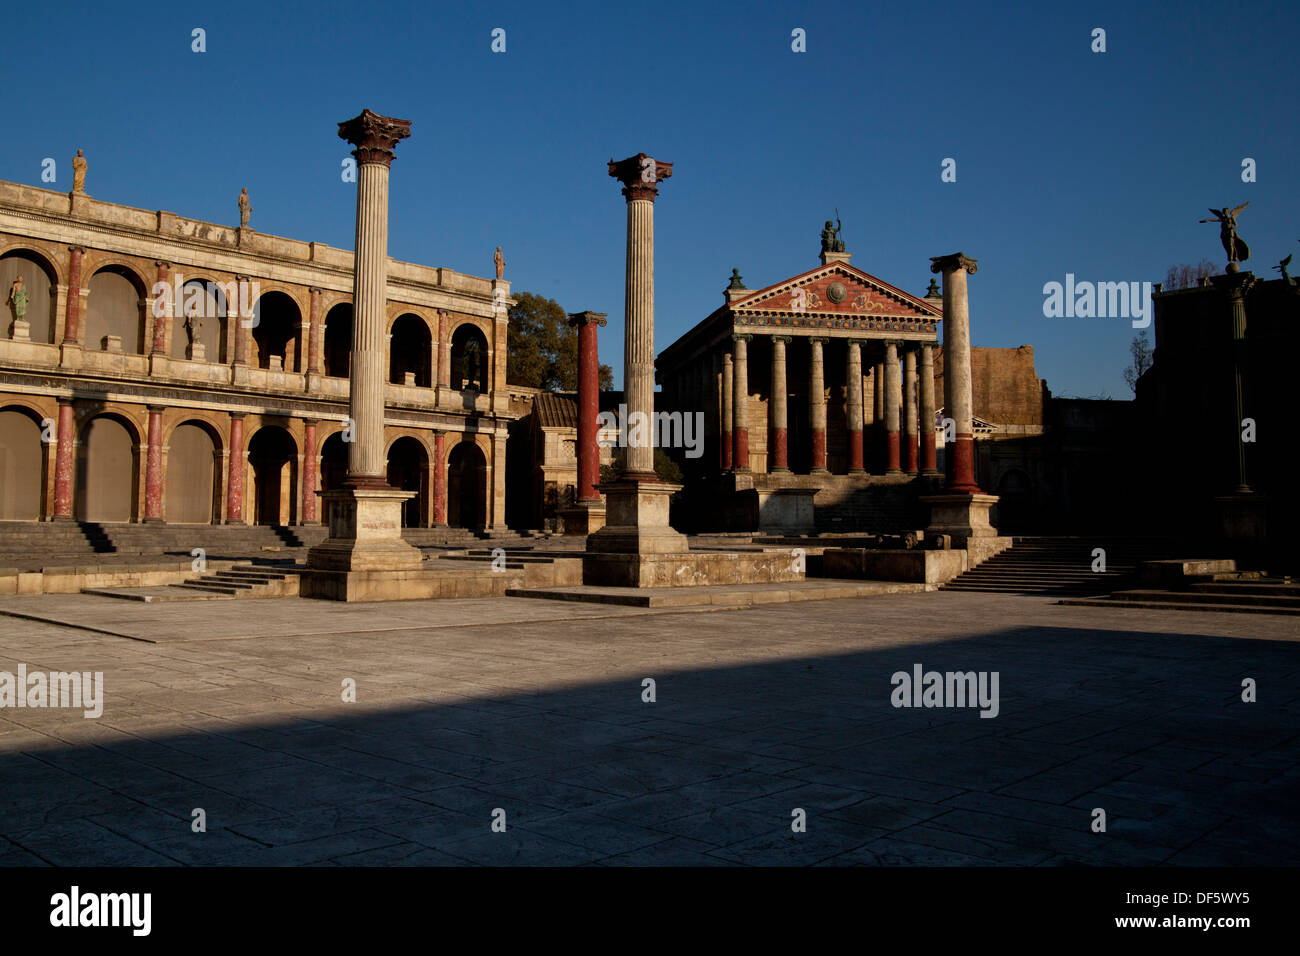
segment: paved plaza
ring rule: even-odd
[[[67,865],[1259,865],[1300,863],[1300,636],[1289,617],[1066,607],[1037,596],[939,592],[724,609],[635,608],[516,598],[349,605],[288,599],[154,605],[80,595],[0,598],[0,671],[103,671],[105,704],[98,720],[77,709],[0,709],[0,864]],[[894,707],[891,674],[924,670],[998,673],[997,715],[984,719],[978,707]],[[1257,682],[1257,703],[1241,701],[1246,677]],[[1106,832],[1093,832],[1094,809],[1105,810]],[[194,833],[195,809],[202,809],[207,831]],[[344,702],[345,682],[355,682],[355,702]]]

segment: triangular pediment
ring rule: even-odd
[[[873,319],[937,320],[942,318],[941,309],[844,262],[832,262],[729,302],[730,309],[737,317],[767,315]]]

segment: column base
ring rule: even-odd
[[[865,468],[859,467],[852,467],[848,469],[847,474],[852,475],[863,475],[867,473]]]
[[[374,487],[345,487],[340,489],[317,493],[323,503],[329,534],[325,541],[309,550],[305,564],[309,570],[336,571],[392,571],[415,570],[423,568],[423,553],[400,537],[402,504],[417,493]]]
[[[669,523],[669,498],[682,486],[653,479],[625,478],[614,482],[598,485],[598,489],[606,498],[606,518],[604,526],[587,537],[587,552],[618,554],[654,554],[687,552],[688,546],[686,536],[672,529]]]
[[[606,525],[607,509],[604,500],[597,498],[593,499],[580,499],[571,506],[557,510],[562,522],[562,534],[566,536],[582,536],[594,533]]]
[[[954,546],[965,547],[968,539],[974,538],[997,537],[997,531],[990,523],[990,509],[999,499],[997,495],[948,493],[939,495],[920,496],[919,500],[930,506],[931,515],[926,534],[940,534],[952,536]]]

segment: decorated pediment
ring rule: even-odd
[[[833,262],[733,301],[729,305],[736,326],[746,325],[890,332],[932,332],[941,317],[941,309],[843,262]]]

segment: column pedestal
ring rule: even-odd
[[[999,536],[997,531],[990,523],[990,509],[999,500],[998,496],[981,494],[944,494],[929,496],[922,496],[918,499],[929,506],[931,515],[926,534],[951,535],[954,547],[964,547],[970,538],[989,538]]]

